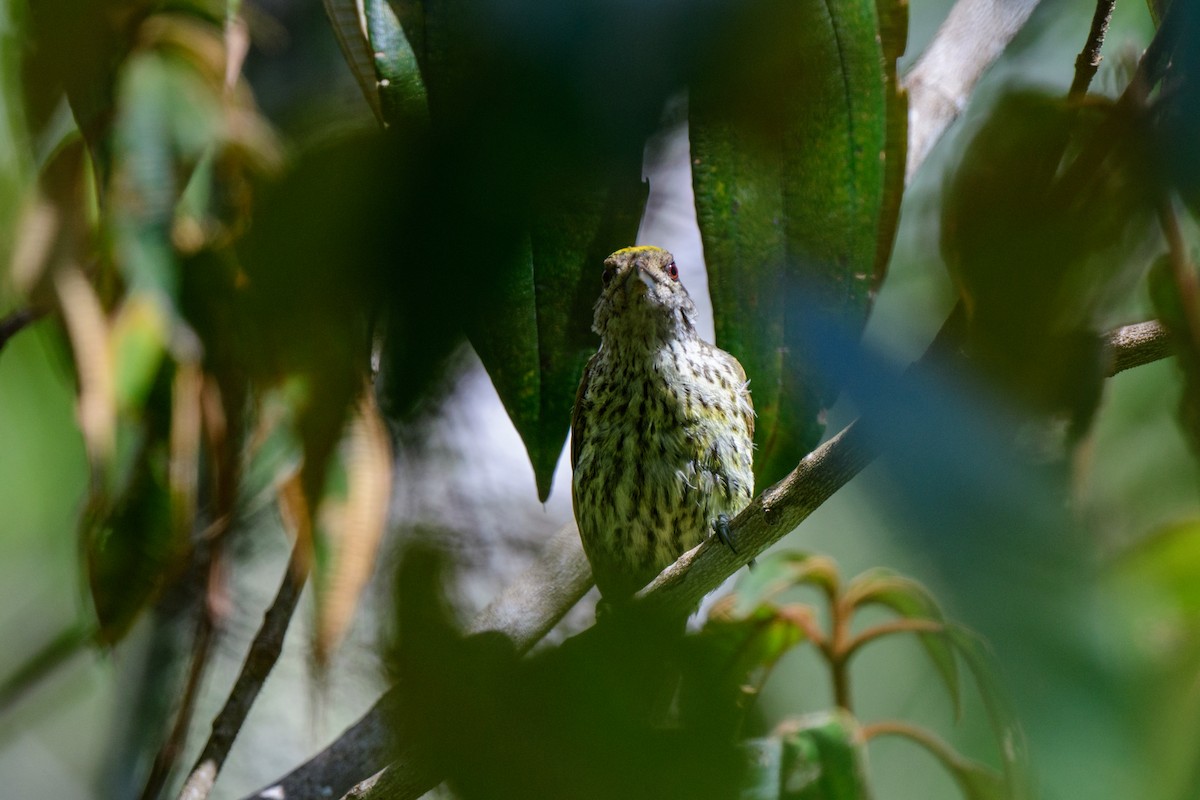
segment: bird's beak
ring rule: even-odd
[[[647,292],[653,291],[655,283],[653,277],[649,274],[647,270],[639,266],[637,269],[637,276],[641,283],[645,285]]]

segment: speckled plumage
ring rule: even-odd
[[[695,307],[681,283],[671,253],[652,246],[620,249],[605,261],[605,288],[596,306],[594,329],[603,339],[599,350],[588,363],[578,393],[572,420],[573,502],[582,542],[602,595],[611,602],[628,598],[680,555],[707,537],[718,514],[734,515],[748,504],[753,492],[752,447],[754,416],[745,374],[736,358],[697,337],[694,325]]]

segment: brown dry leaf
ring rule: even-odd
[[[113,356],[109,346],[110,328],[98,296],[78,266],[66,266],[54,273],[54,284],[75,358],[79,384],[78,418],[89,457],[93,463],[109,463],[114,453],[117,416]]]
[[[392,480],[392,456],[389,435],[375,401],[372,389],[368,384],[341,444],[341,458],[345,467],[346,489],[343,496],[326,496],[319,513],[320,529],[328,539],[329,564],[324,581],[319,586],[318,619],[314,645],[317,662],[325,665],[349,628],[360,597],[372,574],[380,544],[386,527]]]
[[[180,363],[177,367],[173,384],[170,441],[169,482],[171,517],[174,535],[185,541],[191,533],[196,512],[201,438],[203,375],[199,366],[193,363]]]

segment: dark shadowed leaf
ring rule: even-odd
[[[916,581],[897,575],[889,570],[880,568],[863,573],[852,580],[845,593],[845,601],[856,607],[872,604],[884,605],[907,619],[921,619],[943,624],[945,620],[937,601],[926,588]],[[956,715],[961,712],[961,694],[957,660],[951,643],[943,633],[919,633],[919,640],[933,662],[951,698]]]
[[[967,351],[982,371],[1030,412],[1066,414],[1076,435],[1085,430],[1097,403],[1105,370],[1096,332],[1109,323],[1115,305],[1125,300],[1144,272],[1158,239],[1151,225],[1150,173],[1134,117],[1120,104],[1071,105],[1058,96],[1026,89],[1007,92],[978,126],[946,186],[942,218],[942,254],[964,304],[968,318]]]
[[[712,56],[711,71],[692,87],[690,129],[696,204],[710,280],[718,344],[736,356],[747,370],[758,416],[756,475],[761,486],[781,478],[819,439],[823,429],[822,411],[831,403],[837,388],[816,371],[804,344],[828,320],[857,332],[863,325],[896,222],[897,179],[885,170],[885,156],[894,154],[903,162],[899,131],[903,115],[895,110],[889,148],[889,106],[901,102],[887,81],[875,5],[871,0],[846,0],[817,4],[764,1],[753,4],[727,33],[727,44]]]
[[[468,333],[526,447],[534,468],[540,498],[545,502],[569,426],[571,409],[585,362],[596,349],[597,338],[591,331],[592,307],[599,294],[601,264],[607,255],[633,241],[645,199],[644,185],[633,168],[625,176],[596,182],[595,187],[563,187],[535,217],[526,249],[518,253],[519,267],[508,272],[508,280],[499,287],[502,293],[486,305],[484,314],[468,324]]]

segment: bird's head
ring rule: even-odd
[[[671,253],[655,246],[636,246],[618,250],[605,260],[602,276],[603,290],[595,309],[593,330],[606,339],[616,336],[640,338],[648,342],[655,338],[664,339],[672,335],[682,335],[694,331],[695,307],[680,279],[679,270]]]

